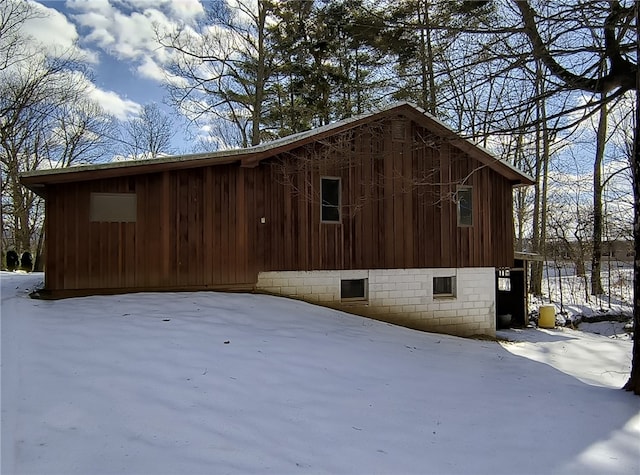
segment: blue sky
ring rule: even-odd
[[[153,29],[155,24],[161,28],[169,28],[180,23],[187,24],[193,23],[203,12],[202,2],[198,0],[71,0],[61,1],[29,0],[44,14],[42,19],[33,20],[25,27],[28,33],[47,48],[65,49],[74,46],[90,68],[95,88],[91,88],[91,96],[109,113],[122,120],[134,116],[142,105],[152,102],[162,103],[166,96],[163,84],[165,80],[164,67],[168,59],[168,54],[156,45]],[[180,133],[177,138],[175,152],[192,152],[192,146]],[[172,116],[176,114],[175,109],[164,107]]]

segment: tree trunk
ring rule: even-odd
[[[540,181],[542,172],[540,148],[539,143],[539,125],[536,123],[536,142],[535,147],[536,151],[535,172],[534,179],[535,183],[534,188],[534,202],[532,222],[532,251],[543,256],[540,234],[540,226],[541,204],[542,200],[541,195],[541,185]],[[537,296],[542,294],[543,263],[539,261],[533,261],[530,267],[529,292]]]
[[[635,122],[633,152],[631,159],[631,165],[633,177],[634,211],[634,248],[635,254],[634,258],[633,301],[633,313],[634,317],[633,332],[634,337],[633,344],[631,373],[629,379],[624,387],[625,390],[630,391],[637,395],[640,395],[640,282],[640,74],[636,73],[636,85]],[[636,5],[636,28],[639,36],[640,32],[640,5]],[[640,64],[640,51],[637,52],[639,62]]]
[[[13,233],[15,249],[19,255],[23,252],[31,250],[31,238],[29,226],[30,209],[23,191],[19,182],[19,176],[12,177],[14,216],[14,228]]]
[[[531,266],[530,292],[536,295],[542,295],[542,283],[544,263],[546,256],[547,201],[548,177],[548,166],[550,157],[549,132],[547,125],[546,108],[544,93],[544,78],[541,65],[537,61],[536,88],[537,99],[536,103],[537,115],[536,126],[536,150],[538,158],[536,165],[536,192],[534,210],[534,227],[533,231],[534,251],[543,256],[543,261],[534,261]],[[542,185],[538,183],[542,178]]]
[[[0,269],[6,269],[6,264],[5,257],[6,259],[5,238],[4,211],[2,195],[0,195]],[[0,176],[0,190],[3,186],[2,181],[4,179]]]
[[[433,51],[431,35],[432,30],[430,25],[429,8],[429,2],[425,1],[418,6],[418,20],[427,27],[420,30],[420,49],[421,71],[421,87],[422,91],[421,98],[423,102],[422,107],[434,116],[436,115],[436,94]],[[420,14],[421,8],[424,8],[421,19]]]
[[[603,291],[601,280],[602,233],[603,227],[603,208],[602,197],[603,193],[602,176],[602,165],[604,157],[607,128],[607,108],[606,103],[601,107],[597,133],[596,152],[594,164],[593,189],[593,235],[592,250],[591,283],[591,295],[601,295]]]
[[[639,140],[640,100],[636,99],[636,121],[634,145],[634,152],[632,160],[634,203],[634,249],[635,253],[634,260],[633,309],[634,320],[633,331],[634,337],[632,355],[632,364],[630,377],[624,388],[629,391],[633,391],[635,394],[640,395],[640,288],[640,183],[640,147]],[[640,96],[637,90],[636,97]]]
[[[262,103],[264,98],[264,92],[266,80],[265,53],[265,38],[266,6],[263,1],[259,0],[257,6],[258,10],[257,25],[258,29],[257,50],[258,55],[257,60],[257,70],[255,86],[255,95],[253,107],[251,139],[251,145],[259,145],[261,140]]]
[[[44,269],[44,247],[45,229],[46,229],[44,224],[39,235],[38,242],[36,248],[33,270],[35,272],[42,272]]]

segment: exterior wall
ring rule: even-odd
[[[45,283],[46,290],[126,290],[201,289],[239,286],[252,289],[258,272],[250,266],[246,212],[247,200],[244,185],[245,170],[237,166],[221,165],[216,167],[172,171],[129,177],[122,177],[50,186],[47,191],[46,208],[46,223],[47,255]],[[135,222],[92,222],[90,215],[91,193],[135,193],[137,198],[137,216]]]
[[[288,296],[388,322],[422,330],[462,336],[485,335],[495,337],[495,268],[482,268],[436,269],[392,269],[298,272],[294,271],[274,272],[260,272],[256,288],[261,291]],[[340,279],[357,279],[368,278],[368,301],[342,302],[340,296]],[[433,277],[442,277],[456,276],[456,297],[433,298]]]
[[[511,266],[513,257],[512,184],[508,178],[481,163],[432,129],[429,124],[394,115],[273,155],[250,167],[239,162],[182,168],[177,162],[172,169],[119,177],[117,168],[84,180],[46,185],[46,224],[47,254],[45,288],[53,293],[78,290],[86,293],[152,290],[253,289],[260,272],[380,269],[458,269]],[[91,193],[135,193],[138,213],[135,222],[94,222],[90,217]],[[323,176],[340,177],[342,218],[339,223],[322,223],[319,187]],[[473,226],[458,226],[454,196],[457,182],[473,187]],[[372,311],[388,306],[372,305]]]
[[[512,182],[416,123],[399,119],[379,123],[380,130],[374,129],[375,124],[325,140],[323,144],[314,144],[265,160],[248,174],[245,190],[252,190],[253,196],[247,196],[249,232],[256,271],[295,271],[373,269],[507,267],[513,264]],[[321,223],[320,183],[323,176],[341,179],[341,221],[337,223]],[[454,194],[458,183],[473,187],[473,226],[458,226]],[[394,124],[406,129],[399,135]]]

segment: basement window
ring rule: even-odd
[[[340,178],[322,177],[321,180],[321,221],[325,223],[339,223],[341,218],[341,198],[341,182]]]
[[[90,198],[90,222],[136,222],[137,216],[137,195],[134,193],[91,193]]]
[[[456,194],[457,196],[456,203],[457,201],[457,223],[459,227],[468,227],[473,226],[473,191],[471,187],[466,186],[464,187],[458,187]]]
[[[454,276],[449,276],[445,277],[433,277],[433,294],[434,298],[455,297],[456,288]]]
[[[360,301],[368,299],[368,279],[364,278],[365,279],[345,279],[341,280],[340,292],[341,300],[344,301]]]

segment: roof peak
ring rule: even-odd
[[[411,115],[415,121],[434,130],[442,136],[451,139],[453,145],[495,168],[501,173],[510,175],[514,180],[524,184],[534,183],[532,179],[509,163],[500,159],[468,139],[462,137],[447,125],[416,105],[406,101],[400,101],[386,105],[376,110],[346,118],[326,125],[300,132],[247,148],[235,148],[211,152],[166,156],[153,159],[121,161],[77,166],[67,168],[39,170],[21,174],[21,182],[33,189],[46,184],[76,181],[123,175],[130,175],[185,168],[191,168],[240,162],[244,166],[257,166],[261,160],[303,145],[316,138],[322,138],[361,125],[374,118],[398,111],[403,111]]]

